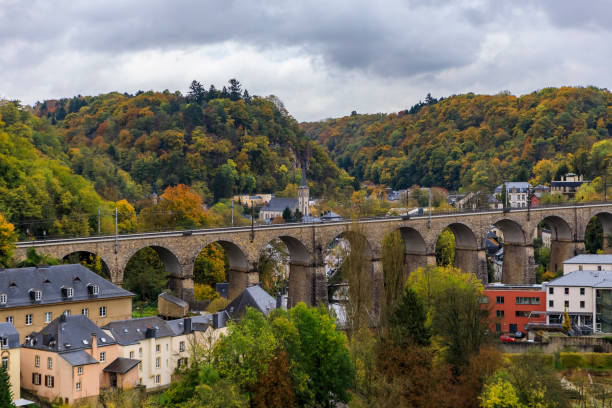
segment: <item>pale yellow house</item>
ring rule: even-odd
[[[198,344],[204,347],[210,347],[225,330],[225,314],[222,312],[214,315],[197,316],[167,321],[157,317],[148,317],[111,322],[103,327],[108,334],[117,340],[122,349],[122,357],[141,360],[138,369],[138,384],[145,386],[148,391],[166,387],[171,383],[173,375],[178,367],[189,364],[193,345]]]
[[[11,389],[13,395],[13,399],[16,400],[20,398],[20,389],[21,385],[20,378],[20,349],[19,334],[13,325],[9,323],[0,323],[0,343],[1,349],[0,354],[2,366],[6,369],[9,376]]]
[[[130,318],[132,309],[132,293],[121,288],[79,264],[63,265],[5,269],[0,271],[0,322],[11,322],[19,333],[21,343],[29,333],[41,331],[45,326],[62,314],[73,315],[84,315],[100,326],[114,320]]]

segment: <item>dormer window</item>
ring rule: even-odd
[[[63,287],[62,289],[62,293],[64,297],[71,298],[73,297],[73,292],[74,294],[73,288],[69,287]]]
[[[0,295],[0,305],[5,305],[7,302],[8,298],[7,294],[3,293],[1,294]]]
[[[91,295],[98,295],[99,293],[99,286],[95,284],[89,284],[88,287],[88,293]]]
[[[40,290],[30,290],[30,294],[31,298],[35,301],[40,301],[42,298],[42,291]]]

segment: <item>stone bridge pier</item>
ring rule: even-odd
[[[502,283],[507,284],[532,284],[536,283],[535,270],[534,249],[532,245],[508,242],[510,243],[504,243],[504,253],[503,266]]]
[[[457,246],[455,250],[455,266],[465,272],[472,272],[484,283],[488,283],[488,275],[486,253],[484,249],[476,248],[466,248]]]
[[[553,239],[551,242],[550,265],[549,267],[552,273],[556,273],[562,271],[563,267],[563,261],[577,255],[585,252],[585,245],[584,241],[576,241],[557,239]]]

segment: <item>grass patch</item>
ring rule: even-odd
[[[134,303],[132,313],[132,317],[135,318],[154,316],[157,316],[157,304],[150,304]]]

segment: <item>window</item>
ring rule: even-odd
[[[552,307],[550,308],[554,307],[554,302],[553,300],[549,300],[549,304],[548,302],[549,307]]]
[[[41,374],[37,373],[33,373],[32,376],[32,383],[35,385],[40,385],[41,383]]]
[[[32,314],[26,314],[25,320],[25,324],[28,325],[32,325]]]
[[[50,323],[52,320],[52,312],[45,312],[45,317],[44,322],[46,323]]]
[[[565,295],[569,295],[569,288],[565,287],[567,288],[564,288],[564,291]]]
[[[504,311],[502,310],[496,310],[496,315],[499,319],[500,318],[504,317]]]
[[[73,296],[73,288],[65,288],[65,293],[67,298],[72,298]]]
[[[106,306],[101,306],[99,309],[99,313],[100,317],[106,317],[107,313],[107,310]]]
[[[105,352],[101,352],[100,355],[99,361],[101,362],[105,362],[106,358],[106,354]]]
[[[35,367],[40,367],[40,356],[36,355],[35,358]]]
[[[602,270],[602,266],[600,265],[598,265],[597,270],[600,271]]]
[[[139,370],[142,371],[142,366],[143,368],[142,363],[143,362],[140,362],[139,365]]]
[[[564,305],[567,309],[569,306],[569,302],[567,299],[564,303]]]
[[[53,367],[53,359],[50,357],[48,357],[48,365],[47,363],[48,369],[52,369]]]
[[[142,348],[139,348],[139,357],[142,357],[143,351],[142,353]]]
[[[185,366],[187,366],[188,360],[187,358],[179,358],[178,361],[178,366],[179,368]]]
[[[516,297],[515,302],[517,303],[515,304],[535,305],[539,305],[540,303],[540,298],[538,297]]]
[[[42,298],[42,292],[41,290],[38,290],[34,291],[34,297],[35,301],[40,301]]]
[[[583,265],[579,265],[578,270],[581,271],[583,270]]]
[[[160,375],[156,375],[155,378],[155,383],[158,384],[161,382],[161,377]]]
[[[8,337],[0,337],[2,348],[4,348],[8,347]]]
[[[585,301],[580,301],[580,308],[585,308]]]
[[[66,310],[62,313],[66,316],[70,316],[71,313],[70,310],[66,309],[68,310]]]
[[[81,382],[77,382],[76,385],[76,389],[77,391],[81,390]]]
[[[129,354],[129,358],[132,359],[134,358],[134,351],[130,351]]]
[[[549,294],[554,294],[554,287],[549,287]]]
[[[497,296],[496,299],[496,303],[499,304],[504,304],[504,297],[502,296]]]
[[[529,317],[530,313],[529,311],[516,311],[515,314],[516,317]]]
[[[500,323],[496,323],[495,325],[495,329],[497,333],[500,333],[501,331],[501,325]]]
[[[85,316],[88,316],[88,308],[84,308],[81,310],[81,314]]]
[[[13,321],[13,316],[9,316],[6,318],[6,322],[11,323],[12,325]]]
[[[161,348],[161,347],[158,343],[155,348],[156,350],[156,352],[160,352]]]
[[[98,295],[99,293],[99,286],[95,284],[92,284],[88,285],[88,293],[92,295]]]
[[[46,375],[45,378],[45,385],[49,388],[53,388],[54,386],[54,377],[49,375]]]
[[[0,293],[0,304],[4,304],[3,305],[7,303],[7,294],[2,293],[1,295]]]
[[[585,288],[580,288],[580,295],[585,295]]]
[[[8,356],[4,356],[6,357],[2,357],[2,367],[4,367],[4,369],[8,369],[9,361],[9,360]]]
[[[181,352],[185,351],[185,343],[184,341],[180,341],[179,346],[179,351]]]
[[[83,368],[82,366],[78,366],[77,369],[77,373],[78,375],[82,375],[83,373]]]
[[[155,361],[155,366],[156,368],[160,368],[161,364],[161,360],[160,357],[157,357]]]

